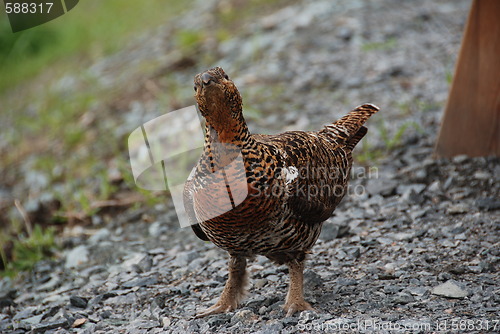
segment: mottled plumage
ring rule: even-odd
[[[263,255],[280,264],[287,263],[291,279],[290,286],[284,307],[288,314],[312,308],[303,298],[302,277],[305,257],[318,238],[323,222],[330,217],[345,194],[352,161],[352,150],[368,131],[362,124],[379,109],[370,104],[359,106],[344,117],[316,132],[292,131],[276,135],[250,134],[242,113],[242,99],[236,87],[221,68],[217,67],[195,76],[195,95],[200,112],[206,120],[205,147],[197,167],[185,186],[184,197],[185,207],[197,236],[204,240],[208,240],[230,253],[229,278],[219,301],[199,316],[229,311],[237,307],[243,295],[246,278],[246,259],[256,255]]]

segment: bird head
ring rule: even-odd
[[[235,119],[240,119],[242,112],[242,99],[238,90],[233,82],[224,71],[221,67],[216,67],[196,75],[194,81],[195,98],[202,116],[206,118],[209,123],[223,122],[228,121],[228,117]]]

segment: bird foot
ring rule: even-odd
[[[287,301],[283,307],[287,317],[292,316],[294,313],[302,311],[309,310],[314,311],[314,309],[309,303],[302,299],[303,300],[299,300]]]
[[[210,315],[229,312],[234,310],[235,308],[236,310],[236,305],[233,304],[229,302],[219,302],[205,310],[202,311],[196,315],[196,318],[201,318]]]

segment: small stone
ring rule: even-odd
[[[32,329],[32,333],[44,333],[52,329],[63,328],[68,328],[69,326],[68,321],[65,319],[60,319],[60,320],[48,323],[44,323],[33,327]]]
[[[54,316],[60,309],[60,307],[58,306],[52,306],[54,307],[50,307],[43,315],[42,319],[46,319]]]
[[[352,37],[353,36],[353,32],[351,28],[347,27],[339,27],[336,36],[339,38],[345,41],[349,41]]]
[[[452,161],[457,164],[462,164],[468,160],[469,159],[467,155],[463,154],[464,155],[458,155],[452,158]]]
[[[264,278],[260,279],[255,280],[254,284],[255,288],[260,289],[262,288],[267,284],[268,280]]]
[[[76,319],[73,323],[71,327],[74,328],[80,327],[81,326],[87,322],[87,319],[85,318],[80,318]]]
[[[454,183],[455,179],[453,176],[449,176],[446,180],[443,185],[443,189],[445,190],[449,189],[450,186]]]
[[[424,196],[421,194],[416,192],[415,190],[411,189],[409,193],[405,193],[402,197],[403,200],[413,204],[417,204],[418,205],[422,204],[425,200]]]
[[[416,194],[420,194],[426,188],[426,184],[408,184],[410,185],[404,184],[399,184],[401,185],[397,185],[396,192],[404,197],[407,197],[412,191]]]
[[[4,296],[3,296],[1,297],[0,298],[0,310],[5,307],[10,306],[15,304],[13,298],[8,297]]]
[[[185,267],[192,261],[198,257],[199,257],[199,252],[197,251],[188,251],[186,252],[181,252],[177,254],[175,259],[173,262],[173,264],[179,267]]]
[[[336,254],[335,255],[336,258],[340,260],[346,259],[347,255],[343,250],[337,250]]]
[[[485,273],[486,272],[494,272],[495,270],[495,266],[493,263],[486,261],[481,261],[478,266],[481,272]]]
[[[292,327],[298,324],[298,318],[296,317],[285,317],[282,321],[284,327],[287,328],[294,328]]]
[[[346,236],[348,235],[350,231],[350,227],[347,225],[339,225],[339,228],[337,238],[341,238]]]
[[[476,171],[474,174],[474,178],[481,180],[487,180],[491,178],[491,177],[490,173],[483,171]]]
[[[484,197],[476,200],[476,205],[479,209],[487,211],[491,211],[500,209],[500,200],[492,197]]]
[[[345,278],[341,277],[337,279],[337,284],[343,286],[348,286],[357,285],[358,283],[358,281],[354,279],[349,278]]]
[[[423,217],[427,214],[428,210],[429,209],[423,209],[419,210],[413,210],[409,213],[412,220],[414,221],[419,218]]]
[[[151,223],[148,229],[148,232],[150,236],[157,237],[163,233],[167,228],[165,225],[158,221]]]
[[[377,179],[370,179],[366,187],[367,192],[372,196],[377,195],[381,195],[385,197],[391,196],[395,193],[396,189],[399,184],[396,180],[379,178]]]
[[[143,257],[137,264],[133,265],[134,270],[139,273],[142,273],[150,271],[153,265],[153,260],[151,256],[147,255]]]
[[[393,239],[398,241],[402,241],[409,240],[413,239],[414,235],[413,233],[404,232],[400,232],[398,233],[394,233],[392,236]]]
[[[144,329],[149,329],[154,328],[159,326],[159,322],[158,321],[148,320],[137,319],[137,320],[132,321],[130,325],[135,328]]]
[[[434,181],[427,189],[427,191],[433,193],[437,193],[441,191],[440,186],[440,182],[438,181]]]
[[[443,296],[448,298],[452,298],[461,299],[466,297],[469,293],[455,282],[451,280],[448,280],[448,281],[433,288],[432,290],[432,294]]]
[[[383,237],[379,237],[375,239],[381,244],[384,245],[389,245],[393,243],[393,240],[389,238]]]
[[[153,285],[158,283],[158,280],[156,276],[151,276],[153,277],[145,277],[132,280],[127,282],[122,285],[125,288],[141,287]]]
[[[171,322],[170,318],[166,317],[163,317],[161,320],[161,321],[163,328],[167,328],[170,327],[171,323]]]
[[[103,228],[99,230],[96,233],[90,237],[88,241],[91,245],[97,245],[99,242],[104,241],[109,239],[111,233],[108,229],[104,228]]]
[[[442,272],[438,274],[438,277],[437,277],[439,281],[446,281],[451,279],[453,277],[448,273],[446,272]]]
[[[86,308],[88,303],[88,300],[85,298],[81,298],[83,297],[72,295],[74,296],[70,296],[70,304],[73,306],[80,308]]]
[[[89,307],[93,307],[102,301],[104,297],[105,296],[101,294],[93,297],[89,300],[87,306]]]
[[[345,247],[344,250],[348,256],[355,259],[359,258],[361,252],[359,247],[355,246],[353,247]]]
[[[319,238],[325,241],[329,241],[333,240],[338,237],[339,231],[339,226],[331,223],[325,223],[322,228],[321,234],[320,234]]]
[[[14,315],[13,320],[16,321],[21,319],[25,319],[30,317],[34,315],[37,309],[37,307],[33,306],[28,306],[30,307],[26,307],[22,310],[16,314]]]
[[[279,280],[279,276],[275,275],[269,275],[266,277],[269,281],[274,282],[278,282]]]
[[[207,321],[211,328],[216,327],[218,327],[226,323],[230,322],[232,318],[230,314],[224,313],[222,314],[217,314],[210,317]]]
[[[391,273],[387,272],[385,273],[379,273],[377,276],[378,279],[381,280],[392,280],[397,278],[394,273]]]
[[[275,303],[280,302],[281,302],[281,299],[276,296],[269,297],[259,296],[252,299],[252,300],[248,302],[247,307],[254,308],[264,306],[268,307]]]
[[[243,309],[245,310],[237,311],[231,319],[231,322],[232,324],[240,322],[247,323],[253,320],[257,319],[257,315],[250,310]]]
[[[465,266],[461,265],[451,265],[447,268],[450,273],[457,275],[461,275],[465,273],[466,271],[466,270]]]
[[[466,228],[460,225],[459,225],[449,231],[453,234],[458,234],[462,233],[466,231]]]
[[[440,243],[443,247],[446,247],[453,248],[457,246],[457,244],[453,242],[448,239],[443,239],[445,240],[441,240]]]
[[[161,309],[165,308],[165,303],[166,297],[164,295],[160,295],[153,298],[153,302],[157,307]]]
[[[447,214],[461,214],[466,213],[470,210],[469,209],[466,205],[462,204],[458,204],[454,205],[450,205],[446,210]]]
[[[32,325],[36,325],[40,323],[42,321],[43,315],[38,315],[36,316],[35,316],[22,320],[24,323]]]
[[[424,287],[410,287],[406,289],[411,295],[416,296],[424,296],[428,291],[428,289]]]
[[[102,319],[106,319],[110,318],[113,314],[110,310],[105,310],[101,312],[100,315]]]
[[[68,252],[66,256],[66,260],[65,267],[68,268],[74,268],[80,266],[80,265],[88,262],[89,260],[88,255],[89,257],[89,252],[86,246],[82,245],[80,245]]]
[[[384,287],[384,291],[385,293],[394,294],[399,292],[403,289],[399,286],[395,285],[385,285]]]
[[[306,270],[304,274],[304,286],[306,286],[312,289],[315,289],[322,286],[323,284],[323,280],[320,275],[319,275],[315,272],[311,270]]]
[[[363,80],[361,78],[357,77],[351,77],[346,79],[345,84],[347,88],[355,88],[359,87],[363,84]]]
[[[415,301],[415,298],[411,295],[407,293],[402,292],[397,294],[390,300],[393,302],[391,303],[404,305]]]

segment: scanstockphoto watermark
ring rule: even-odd
[[[196,219],[203,221],[216,217],[233,209],[249,196],[296,196],[302,199],[321,198],[332,196],[341,197],[347,195],[359,196],[365,194],[365,187],[359,182],[345,186],[347,179],[369,179],[378,178],[378,169],[374,167],[355,167],[350,170],[344,168],[320,166],[308,164],[297,167],[293,166],[283,166],[275,169],[275,174],[270,176],[260,164],[246,165],[240,148],[234,145],[221,143],[211,143],[211,149],[218,158],[217,167],[203,175],[197,175],[194,169],[203,151],[204,135],[202,118],[194,105],[163,115],[145,123],[133,131],[128,138],[128,144],[132,174],[138,187],[153,191],[169,191],[181,226],[185,227],[191,224],[185,209],[183,192],[186,181],[194,177],[202,178],[199,183],[204,185],[200,191],[205,193],[203,206],[206,210]],[[254,180],[271,177],[275,179],[271,186],[265,182],[259,185]]]
[[[396,321],[387,321],[377,318],[360,318],[356,319],[342,318],[337,318],[322,322],[312,321],[307,317],[305,319],[301,319],[295,327],[295,329],[303,331],[326,332],[338,333],[339,332],[385,332],[396,333],[419,332],[433,332],[437,333],[442,332],[465,332],[476,331],[495,332],[500,330],[500,319],[472,319],[456,318],[437,320],[425,320],[403,319]]]
[[[253,190],[251,196],[282,197],[286,194],[297,197],[308,199],[331,197],[342,197],[346,195],[362,196],[366,191],[365,186],[361,184],[353,184],[346,182],[350,179],[374,179],[379,177],[378,167],[364,167],[358,166],[351,169],[340,168],[336,166],[316,166],[309,163],[298,168],[294,166],[275,168],[275,179],[281,179],[282,182],[276,182],[268,188],[262,189],[253,184],[249,187]],[[252,176],[258,179],[264,176],[264,171],[259,171],[259,165],[250,166],[250,170],[255,171]]]

